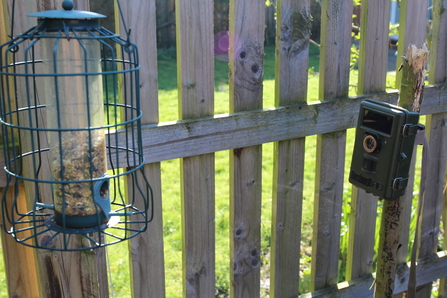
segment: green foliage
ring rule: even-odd
[[[359,48],[357,45],[353,44],[351,46],[351,52],[350,65],[350,69],[353,70],[358,68],[359,55],[360,53]]]
[[[399,35],[399,28],[400,24],[399,23],[393,24],[390,23],[389,28],[390,28],[389,31],[389,36],[398,35]]]

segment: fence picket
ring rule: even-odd
[[[160,162],[145,164],[144,171],[153,191],[154,209],[155,216],[147,228],[147,232],[141,234],[129,241],[129,245],[132,286],[132,297],[145,298],[165,298],[165,281],[164,258],[163,231],[162,202],[161,181]],[[142,124],[156,123],[159,121],[158,106],[157,61],[156,34],[156,22],[155,1],[134,0],[133,2],[121,1],[122,10],[128,28],[132,28],[131,38],[137,45],[140,51],[139,62],[141,66],[140,73],[140,89],[142,117]],[[129,194],[129,198],[141,194],[138,192]],[[126,34],[121,27],[120,31],[122,36]],[[143,179],[139,173],[136,179]]]
[[[429,67],[430,71],[429,80],[430,83],[443,82],[447,80],[447,67],[446,63],[447,51],[447,40],[446,36],[443,32],[447,25],[447,12],[445,9],[447,6],[447,0],[435,0],[433,3],[433,16],[432,27],[431,50],[429,62]],[[444,191],[442,198],[444,201],[442,208],[442,216],[443,226],[447,227],[447,195]],[[438,297],[442,297],[447,295],[447,277],[440,280],[440,285],[438,291]],[[444,249],[447,247],[447,237],[444,237],[443,245]],[[447,117],[444,112],[437,117]],[[445,183],[445,179],[440,181]]]
[[[18,243],[11,237],[2,231],[1,236],[1,242],[5,267],[6,278],[5,278],[8,289],[8,295],[11,297],[17,296],[22,297],[38,298],[38,283],[35,269],[35,251]],[[0,21],[0,44],[7,42],[7,38],[10,31],[10,25],[8,22],[10,19],[10,8],[6,0],[2,0],[0,3],[0,10],[2,17]],[[22,185],[18,190],[22,205],[25,205],[25,192]],[[14,197],[14,190],[9,188],[8,201],[12,201]],[[20,210],[26,211],[26,206],[19,206]],[[0,222],[3,223],[3,211],[0,215]],[[4,188],[0,189],[0,195],[3,196]],[[23,270],[23,268],[27,268],[29,270]]]
[[[443,32],[446,27],[447,23],[447,12],[445,8],[447,7],[447,0],[434,0],[433,5],[433,12],[432,29],[430,51],[430,56],[433,59],[429,59],[429,70],[430,68],[429,80],[430,84],[445,82],[447,78],[447,61],[446,52],[447,36]]]
[[[234,297],[260,297],[260,225],[262,182],[261,172],[262,168],[262,145],[254,146],[235,149],[230,151],[230,210],[231,214],[230,235],[230,252],[233,269],[231,275],[231,286],[230,291]],[[240,1],[230,0],[230,111],[234,112],[253,109],[258,109],[262,107],[262,89],[264,44],[265,2],[257,0]]]
[[[398,57],[397,64],[402,61],[401,57],[405,55],[409,45],[413,44],[419,47],[426,42],[427,18],[428,0],[418,1],[409,0],[405,2],[401,9],[399,32],[399,42],[402,46],[398,46]],[[440,214],[441,210],[436,214],[436,210],[430,208],[434,208],[442,202],[436,194],[442,193],[440,182],[435,182],[428,178],[426,195],[438,199],[436,200],[430,200],[429,206],[426,205],[424,210],[435,211],[434,214],[425,214],[421,226],[421,240],[421,246],[418,257],[423,257],[428,256],[436,251],[438,234],[437,229],[439,226]],[[441,163],[443,159],[441,152],[431,152],[435,149],[431,146],[440,146],[436,142],[443,142],[442,138],[436,139],[442,135],[442,129],[439,125],[438,121],[442,121],[443,116],[428,116],[426,120],[427,131],[430,136],[430,155],[433,155],[435,159],[440,158]],[[427,177],[434,175],[437,171],[440,175],[445,169],[445,160],[442,166],[437,163],[436,167],[430,167]],[[418,290],[418,297],[430,297],[432,286],[429,284]],[[396,81],[399,87],[402,75],[399,71],[396,77]],[[431,136],[432,132],[435,135]]]
[[[12,25],[14,30],[13,34],[17,34],[18,32],[22,32],[27,28],[35,24],[35,20],[25,17],[27,13],[34,12],[37,8],[37,2],[31,3],[29,2],[21,3],[16,3],[14,10],[11,4],[8,6],[9,12],[15,11],[15,15],[9,17],[14,18],[14,23]],[[45,291],[44,286],[48,278],[42,270],[42,259],[40,259],[37,251],[33,249],[31,259],[35,259],[35,264],[31,263],[28,266],[37,266],[34,268],[37,279],[37,285],[36,289],[38,298]],[[18,189],[18,196],[26,201],[21,202],[23,209],[27,210],[29,205],[28,196],[31,191],[32,185],[29,183],[24,183],[24,187]],[[27,259],[31,257],[26,255],[26,251],[18,251],[14,252],[18,254],[23,253],[23,255],[19,255],[18,258],[23,259]],[[7,257],[12,252],[8,251],[15,246],[9,247],[6,242],[4,249],[7,249],[3,255]],[[15,291],[14,284],[8,283],[9,291]],[[30,148],[30,143],[24,142],[23,146],[25,150]],[[20,94],[17,94],[16,102],[19,102]],[[7,272],[7,274],[14,276],[13,272]],[[7,265],[6,270],[11,271],[11,268],[8,268],[8,262]],[[29,169],[25,169],[25,171],[29,171]],[[16,105],[19,103],[12,103]]]
[[[419,47],[426,42],[427,23],[428,5],[428,0],[408,0],[401,3],[400,9],[399,40],[396,64],[396,69],[399,69],[403,61],[403,58],[409,45],[413,44]],[[396,76],[396,83],[397,89],[400,84],[402,73],[397,71]]]
[[[212,297],[215,293],[215,225],[214,220],[215,206],[214,153],[190,157],[181,159],[182,212],[183,256],[183,287],[184,297]],[[213,40],[213,0],[189,1],[176,1],[177,45],[179,100],[179,111],[181,119],[194,118],[214,114],[214,73],[213,54],[211,45]]]
[[[421,237],[418,258],[429,256],[438,251],[438,241],[440,230],[439,231],[443,202],[443,195],[446,171],[447,157],[447,131],[445,124],[447,120],[447,113],[432,114],[427,123],[430,130],[429,151],[429,158],[428,165],[422,165],[427,167],[427,177],[440,177],[436,179],[427,178],[426,183],[424,206],[422,215],[421,230]],[[426,287],[427,298],[431,293],[431,283],[423,287]]]
[[[386,75],[388,64],[388,49],[390,9],[389,0],[384,0],[379,3],[372,1],[366,1],[362,2],[362,11],[367,13],[361,13],[361,19],[359,71],[358,93],[363,94],[382,91],[386,90]],[[374,245],[378,198],[359,189],[353,186],[351,202],[351,208],[349,244],[346,279],[349,280],[371,273],[373,269]]]
[[[346,134],[345,130],[317,136],[316,181],[315,190],[312,253],[311,290],[319,289],[338,283],[338,261],[340,237],[341,211],[343,196],[343,185],[344,177],[340,173],[344,172]],[[322,2],[322,36],[320,54],[321,59],[320,66],[320,87],[319,98],[325,100],[348,95],[349,82],[352,17],[353,5],[351,1],[329,1]]]
[[[11,237],[9,235],[2,232],[1,235],[1,239],[4,261],[5,265],[6,281],[9,297],[22,297],[39,298],[39,283],[37,277],[35,256],[35,252],[32,248],[26,247],[18,243]],[[25,205],[25,193],[23,186],[18,189],[22,204],[20,205]],[[14,190],[10,188],[8,196],[12,202],[14,196]],[[25,211],[26,206],[19,206],[19,208]],[[0,215],[0,220],[3,220],[2,215]],[[3,195],[3,189],[1,195]]]
[[[274,172],[272,210],[271,267],[270,297],[293,297],[298,295],[299,285],[299,272],[301,249],[301,231],[305,144],[305,138],[276,142],[274,148]],[[277,4],[277,34],[276,44],[277,48],[276,67],[276,86],[275,105],[280,106],[293,104],[306,101],[307,91],[309,44],[311,24],[310,9],[310,1],[299,1],[279,0]]]

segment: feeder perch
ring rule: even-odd
[[[43,11],[28,16],[38,18],[38,25],[0,46],[0,118],[5,158],[5,167],[7,184],[2,201],[3,223],[5,230],[19,242],[28,246],[56,250],[79,250],[96,248],[116,243],[133,237],[146,230],[146,226],[153,219],[152,192],[143,170],[144,160],[142,152],[138,49],[127,37],[123,38],[100,26],[98,21],[106,16],[91,12],[74,10],[73,2],[65,0],[62,5],[64,10]],[[26,202],[19,194],[20,183],[25,186]],[[9,189],[14,191],[13,200],[7,194]]]

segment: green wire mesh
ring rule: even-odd
[[[62,16],[35,15],[42,18],[37,25],[0,46],[0,118],[5,161],[6,187],[2,200],[3,226],[18,242],[28,246],[53,250],[80,250],[96,248],[120,242],[133,237],[144,231],[153,216],[152,191],[143,170],[144,162],[140,119],[142,114],[140,107],[138,50],[136,45],[100,26],[97,18],[70,17],[62,10]]]

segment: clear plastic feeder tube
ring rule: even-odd
[[[105,134],[103,129],[104,121],[103,88],[101,72],[100,41],[93,39],[82,39],[90,34],[86,32],[79,32],[76,39],[62,38],[48,38],[42,39],[42,54],[45,73],[56,74],[44,78],[45,86],[47,125],[49,129],[50,166],[51,170],[54,205],[57,217],[66,217],[62,221],[66,226],[82,227],[90,224],[70,224],[70,220],[65,219],[73,216],[78,217],[95,216],[103,211],[95,202],[94,183],[85,181],[102,177],[106,172],[106,155]],[[108,190],[101,189],[101,197],[106,198]],[[99,222],[94,218],[92,222]]]

